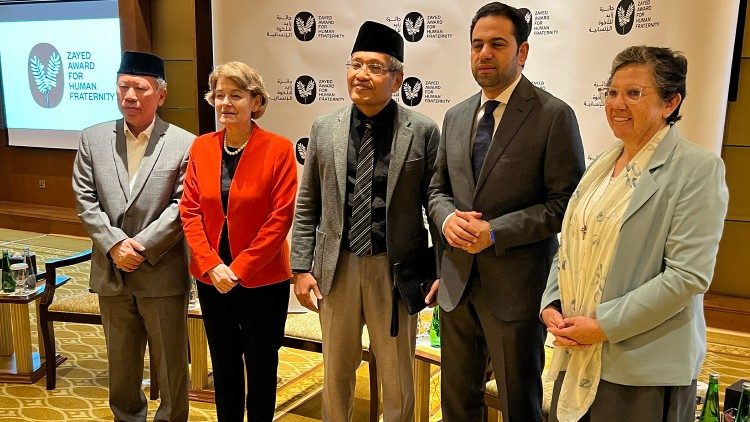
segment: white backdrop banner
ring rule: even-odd
[[[345,66],[359,27],[366,19],[393,26],[405,39],[405,83],[395,100],[430,117],[440,124],[447,109],[479,90],[470,72],[469,26],[472,16],[485,1],[388,0],[369,3],[370,7],[347,0],[287,0],[283,2],[256,0],[213,0],[214,62],[241,60],[256,68],[263,77],[272,100],[260,123],[264,128],[280,133],[297,143],[298,158],[301,164],[310,127],[316,117],[349,104]],[[529,56],[524,73],[533,83],[570,104],[577,114],[587,157],[597,154],[614,140],[606,121],[596,89],[606,83],[612,58],[625,47],[640,44],[665,46],[682,51],[689,61],[688,94],[682,109],[684,120],[678,124],[682,133],[697,144],[719,152],[723,136],[729,77],[739,0],[719,0],[709,3],[699,0],[574,0],[564,1],[536,0],[517,1],[509,0],[507,4],[528,9],[527,19],[532,25]]]
[[[486,1],[383,0],[366,3],[344,0],[288,0],[281,2],[262,0],[213,0],[212,7],[215,64],[238,59],[257,69],[264,79],[271,101],[259,125],[289,138],[295,143],[300,177],[310,129],[315,118],[349,104],[345,67],[360,25],[367,19],[390,25],[405,38],[404,84],[393,100],[428,116],[441,125],[446,110],[480,90],[470,71],[470,23],[474,14]],[[684,52],[689,64],[686,101],[681,109],[684,119],[677,124],[683,135],[694,142],[718,153],[722,142],[727,104],[728,87],[739,0],[719,0],[708,2],[700,0],[508,0],[507,4],[528,10],[526,16],[532,27],[529,38],[530,50],[524,73],[534,84],[567,102],[576,111],[586,154],[589,160],[614,141],[596,88],[606,85],[612,60],[616,54],[628,46],[640,44],[669,47]],[[292,294],[289,309],[300,308]]]

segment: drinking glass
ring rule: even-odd
[[[25,294],[29,294],[31,290],[27,289],[26,283],[28,276],[28,265],[25,263],[17,263],[10,266],[12,276],[16,283],[16,289],[22,287],[21,293]]]

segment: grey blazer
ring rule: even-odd
[[[689,385],[699,372],[706,352],[703,296],[711,281],[728,202],[728,192],[724,179],[724,164],[717,155],[682,139],[673,126],[655,151],[648,166],[639,179],[623,219],[620,235],[596,317],[608,339],[602,346],[602,379],[618,384],[643,386],[662,385]],[[554,260],[542,301],[542,309],[559,298],[557,259]]]
[[[189,288],[188,257],[184,242],[178,207],[190,147],[195,136],[176,126],[166,123],[157,116],[152,134],[148,142],[132,192],[129,187],[124,119],[102,123],[85,129],[82,133],[73,169],[73,187],[79,216],[93,241],[90,281],[90,288],[102,296],[125,294],[146,297],[169,296],[187,292]],[[130,273],[118,270],[108,256],[108,251],[117,243],[129,237],[134,238],[146,248],[143,254],[146,260],[138,269]]]
[[[456,210],[481,212],[494,231],[496,243],[475,255],[447,245],[441,261],[441,283],[438,295],[439,305],[447,311],[453,310],[462,298],[475,259],[483,286],[496,318],[506,321],[535,319],[538,314],[538,302],[544,289],[549,267],[558,246],[556,235],[559,231],[568,201],[584,170],[583,151],[577,122],[573,110],[565,103],[533,85],[523,75],[510,98],[488,151],[477,181],[474,180],[471,159],[471,139],[477,111],[480,106],[481,92],[453,107],[446,113],[433,178],[430,185],[429,216],[440,227],[448,215]]]
[[[294,271],[310,271],[317,281],[322,294],[326,295],[330,291],[341,246],[346,186],[347,156],[352,106],[347,106],[332,113],[318,118],[313,124],[309,140],[303,175],[300,184],[293,228],[291,254],[291,266]],[[427,187],[433,173],[433,165],[439,140],[439,131],[436,123],[425,116],[398,105],[387,184],[386,201],[386,239],[389,262],[393,264],[428,246],[428,233],[424,224],[423,211],[427,206]]]

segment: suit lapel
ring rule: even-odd
[[[347,162],[350,125],[352,107],[347,108],[339,115],[339,119],[336,125],[333,129],[333,150],[336,174],[339,192],[340,201],[342,208],[346,200]]]
[[[135,182],[132,189],[126,209],[130,206],[134,198],[137,198],[151,172],[164,145],[163,138],[169,125],[157,116],[155,121],[153,130],[140,164]]]
[[[127,167],[127,143],[124,130],[124,119],[120,119],[116,121],[115,128],[115,136],[112,142],[112,149],[113,157],[119,182],[124,194],[126,201],[130,199],[129,178]]]
[[[411,127],[411,122],[409,116],[405,113],[401,107],[397,106],[398,113],[395,124],[395,130],[388,171],[386,199],[386,208],[389,207],[391,198],[403,166],[413,138],[413,131]]]
[[[622,225],[655,194],[660,187],[653,177],[653,172],[670,160],[673,152],[676,147],[678,140],[676,133],[676,129],[670,128],[668,132],[658,146],[654,152],[649,163],[647,170],[642,173],[638,180],[637,184],[622,220]]]
[[[536,96],[533,90],[533,86],[523,75],[520,80],[509,100],[485,158],[475,189],[475,196],[480,189],[483,183],[531,111],[536,103],[534,100]]]

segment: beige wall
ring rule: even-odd
[[[717,294],[750,298],[750,284],[748,280],[748,267],[743,264],[750,263],[750,7],[746,16],[746,26],[744,36],[738,100],[728,106],[727,124],[722,151],[722,155],[726,165],[727,175],[727,183],[730,193],[729,208],[717,262],[716,271],[710,292]]]

